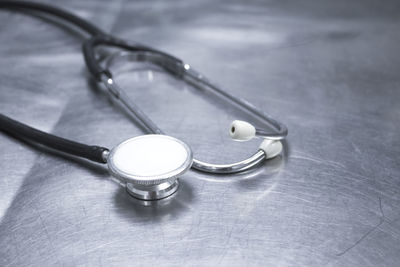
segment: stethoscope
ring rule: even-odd
[[[209,81],[202,75],[194,70],[190,65],[171,55],[144,45],[128,42],[105,33],[90,23],[64,10],[46,4],[17,1],[0,1],[0,8],[6,8],[39,11],[63,19],[88,33],[92,36],[83,43],[83,53],[87,67],[96,81],[104,85],[109,95],[123,106],[132,114],[148,134],[128,139],[110,150],[104,147],[87,145],[79,143],[46,133],[14,120],[0,113],[0,129],[17,137],[66,153],[101,163],[106,163],[112,175],[124,183],[128,193],[136,198],[144,200],[155,200],[168,197],[177,191],[179,184],[179,177],[191,168],[204,172],[211,173],[227,174],[240,172],[250,169],[266,159],[275,157],[281,153],[283,144],[279,141],[286,137],[288,132],[286,126],[268,116],[248,102],[230,95]],[[229,132],[233,139],[239,141],[246,141],[256,137],[261,137],[262,141],[257,151],[245,160],[229,164],[215,164],[204,162],[194,158],[190,147],[179,139],[166,135],[127,95],[117,84],[110,69],[124,60],[145,61],[161,67],[176,77],[213,94],[223,100],[245,111],[267,127],[275,130],[273,132],[258,128],[247,122],[237,120],[232,122]],[[94,50],[100,46],[108,46],[122,49],[124,51],[115,53],[108,57],[105,64],[99,61]]]

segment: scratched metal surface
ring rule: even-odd
[[[156,207],[143,207],[134,202],[119,184],[112,181],[105,167],[41,150],[0,133],[0,266],[87,265],[158,265],[285,266],[306,265],[398,266],[400,259],[400,76],[399,31],[400,7],[397,1],[241,1],[237,2],[193,1],[57,1],[51,2],[77,13],[116,35],[149,44],[183,58],[230,92],[245,98],[286,123],[290,132],[284,157],[270,161],[251,173],[232,176],[212,176],[191,171],[182,177],[182,188],[169,204]],[[42,18],[2,11],[0,15],[0,81],[0,111],[35,127],[82,142],[112,147],[125,139],[143,133],[128,117],[89,81],[80,50],[81,34],[46,23]],[[188,142],[199,159],[223,163],[243,158],[257,147],[257,142],[247,144],[231,142],[227,135],[227,127],[232,119],[246,116],[209,97],[155,69],[136,66],[131,75],[123,74],[118,78],[146,112],[168,133]]]

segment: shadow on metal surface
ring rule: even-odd
[[[190,208],[190,204],[194,198],[193,190],[189,184],[182,179],[181,178],[178,192],[164,199],[153,201],[144,201],[131,197],[122,186],[114,195],[114,200],[117,207],[116,213],[122,217],[129,220],[135,220],[139,217],[144,220],[161,221],[165,216],[174,217],[178,217]]]

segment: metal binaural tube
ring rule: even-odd
[[[120,52],[112,55],[105,64],[109,67],[118,62],[118,57],[128,56],[132,60],[147,61],[163,67],[169,66],[167,69],[184,80],[195,86],[200,86],[207,89],[227,102],[239,107],[243,110],[264,121],[267,126],[272,127],[277,131],[271,132],[264,130],[257,130],[258,134],[270,140],[281,140],[285,138],[288,132],[286,126],[271,118],[259,110],[249,103],[242,99],[237,98],[227,93],[210,82],[201,75],[192,69],[188,64],[183,64],[177,61],[176,66],[171,67],[170,59],[167,63],[162,61],[162,56],[147,51],[143,53],[139,52],[135,52],[135,54],[140,54],[140,56]],[[267,158],[266,152],[260,149],[245,160],[229,164],[215,164],[204,162],[194,158],[192,168],[203,172],[224,174],[241,172],[249,169],[258,164]],[[162,134],[162,130],[134,103],[129,98],[127,94],[112,80],[108,78],[101,79],[113,97],[117,99],[138,121],[149,133]]]
[[[248,158],[242,161],[229,164],[213,164],[194,159],[192,167],[193,168],[200,171],[212,173],[226,174],[233,173],[241,172],[247,170],[260,163],[265,159],[266,159],[266,155],[263,150],[258,150],[257,152]]]
[[[114,80],[105,76],[102,76],[102,81],[108,90],[110,94],[124,106],[138,121],[141,125],[143,127],[147,130],[148,133],[159,134],[163,134],[162,130],[137,106],[121,88],[116,84]]]
[[[264,121],[267,126],[271,126],[277,131],[273,132],[267,131],[263,129],[258,129],[258,135],[268,139],[275,140],[282,140],[287,136],[288,132],[287,127],[283,124],[275,120],[260,110],[250,103],[243,99],[238,98],[228,93],[212,83],[202,75],[197,72],[191,68],[189,64],[184,64],[185,74],[182,76],[186,79],[192,84],[196,86],[200,85],[205,88],[212,92],[219,97],[224,100],[239,107],[246,112],[251,114]]]

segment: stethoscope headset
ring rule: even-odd
[[[110,150],[104,147],[83,144],[50,134],[39,130],[0,114],[0,130],[22,139],[32,142],[75,156],[84,158],[99,163],[106,163],[112,175],[124,183],[129,194],[139,199],[146,200],[156,200],[168,197],[177,191],[179,184],[178,178],[190,168],[209,173],[222,173],[226,174],[240,172],[250,169],[266,159],[272,158],[280,154],[282,150],[282,144],[279,140],[285,139],[288,132],[286,126],[273,119],[246,101],[235,97],[222,90],[181,60],[169,54],[138,43],[133,43],[117,38],[106,33],[87,21],[71,13],[56,7],[45,4],[20,1],[0,1],[0,8],[40,12],[62,19],[76,26],[92,36],[83,42],[83,52],[86,65],[93,78],[107,88],[109,94],[129,111],[149,134],[128,139]],[[247,112],[273,130],[269,131],[257,128],[245,121],[233,121],[229,130],[231,137],[239,141],[246,141],[260,136],[263,140],[257,152],[244,160],[230,164],[212,164],[195,159],[189,146],[177,138],[165,135],[159,127],[146,116],[116,83],[110,68],[122,59],[138,61],[146,61],[161,67],[176,77],[212,93],[216,96]],[[100,64],[95,52],[98,46],[108,46],[122,50],[109,57],[104,67]]]

